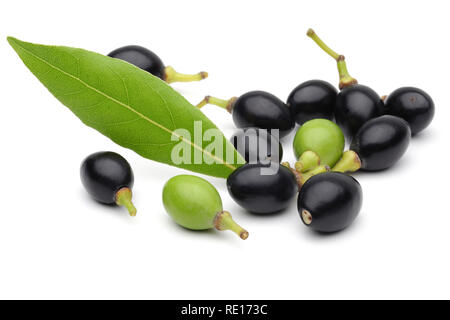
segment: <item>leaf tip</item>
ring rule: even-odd
[[[7,40],[10,45],[14,48],[14,46],[20,41],[16,38],[11,36],[7,36]]]

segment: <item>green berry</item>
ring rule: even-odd
[[[324,119],[314,119],[303,124],[296,133],[293,144],[294,152],[297,159],[306,151],[313,151],[318,154],[322,165],[326,165],[331,167],[341,158],[345,144],[345,138],[340,128],[332,121]]]
[[[213,185],[207,181],[199,177],[190,175],[178,175],[167,181],[163,189],[163,203],[167,212],[176,223],[188,229],[195,230],[204,230],[214,228],[218,230],[230,230],[236,233],[244,240],[248,237],[248,232],[234,222],[229,212],[223,210],[221,197]]]

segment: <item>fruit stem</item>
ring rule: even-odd
[[[287,162],[282,162],[281,165],[291,170],[292,173],[294,174],[297,181],[299,191],[300,191],[305,182],[311,178],[313,176],[321,173],[330,171],[330,167],[326,165],[319,165],[312,169],[306,172],[301,172],[301,171],[297,169],[297,162],[296,164],[296,168],[291,168],[290,164]]]
[[[294,175],[297,182],[299,192],[302,187],[303,183],[303,181],[302,173],[299,171],[298,171],[290,166],[289,162],[282,162],[281,165],[285,167],[291,171]]]
[[[313,29],[308,29],[307,36],[309,37],[322,49],[334,59],[337,61],[337,66],[340,80],[339,84],[339,88],[342,89],[354,85],[358,83],[355,78],[351,77],[347,69],[345,58],[343,55],[338,54],[326,45],[317,35]]]
[[[227,211],[222,211],[218,213],[217,213],[214,220],[214,226],[216,229],[221,231],[226,230],[230,230],[236,233],[241,239],[245,240],[249,237],[249,233],[235,222],[232,218],[231,214]]]
[[[338,162],[332,169],[332,171],[339,172],[354,172],[360,169],[361,167],[361,161],[357,153],[351,150],[345,151],[342,157]]]
[[[208,73],[203,71],[196,74],[186,74],[178,73],[173,67],[169,66],[168,65],[165,69],[164,74],[164,79],[167,83],[180,82],[186,82],[199,81],[204,79],[208,77]]]
[[[316,153],[312,151],[305,151],[299,158],[299,159],[295,164],[295,169],[299,172],[305,172],[314,168],[320,165],[320,158],[317,153]]]
[[[123,206],[128,209],[130,216],[136,216],[137,211],[132,202],[132,192],[130,188],[124,187],[119,190],[116,194],[116,204],[120,206]]]
[[[309,28],[307,32],[307,36],[311,38],[314,42],[315,41],[317,45],[321,48],[328,54],[337,61],[338,60],[340,55],[338,54],[330,48],[320,39],[312,28]]]
[[[232,110],[237,99],[237,97],[233,97],[228,100],[221,99],[211,96],[205,96],[205,98],[199,103],[197,105],[198,108],[201,108],[206,105],[209,104],[215,105],[225,109],[226,109],[230,114]]]
[[[307,172],[302,175],[302,184],[303,184],[312,177],[318,174],[330,171],[330,167],[326,165],[320,165],[315,168]]]

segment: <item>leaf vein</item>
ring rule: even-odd
[[[123,121],[109,123],[97,122],[93,121],[89,121],[90,124],[98,125],[109,126],[117,126],[124,125],[136,122],[143,119],[139,118]]]
[[[26,48],[22,46],[21,47],[23,50],[37,59],[43,62],[52,68],[58,71],[67,76],[76,80],[89,89],[101,95],[115,103],[123,107],[136,114],[143,119],[164,131],[179,138],[196,149],[207,155],[213,159],[235,171],[236,167],[232,165],[212,154],[206,151],[200,146],[199,146],[173,131],[158,123],[146,116],[129,105],[122,102],[102,91],[92,86],[84,81],[80,78],[71,74],[56,66],[52,64],[46,60],[38,56]]]

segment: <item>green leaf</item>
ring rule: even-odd
[[[213,123],[200,111],[164,82],[148,73],[126,62],[89,51],[70,47],[41,45],[24,42],[8,36],[8,41],[29,69],[59,101],[65,105],[87,125],[97,130],[121,146],[134,150],[143,157],[208,175],[225,178],[240,165],[243,159]],[[201,121],[203,133],[209,129],[217,129],[219,142],[222,148],[211,148],[211,142],[198,137],[194,139],[194,121]],[[175,145],[186,148],[191,163],[174,164],[171,157],[172,150]],[[177,129],[184,129],[191,135],[173,132]],[[205,159],[200,163],[199,159]]]

